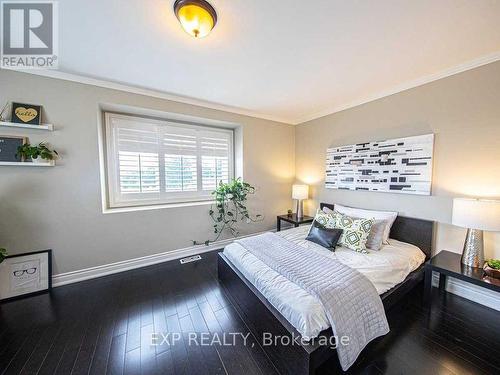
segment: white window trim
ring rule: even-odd
[[[105,162],[105,179],[106,205],[103,212],[123,212],[129,210],[133,211],[137,210],[162,208],[171,207],[180,207],[192,205],[207,204],[213,200],[213,196],[209,190],[204,194],[199,194],[199,192],[169,193],[170,197],[166,199],[145,199],[138,201],[122,201],[116,197],[115,193],[119,175],[117,171],[118,164],[117,159],[118,154],[111,131],[110,118],[134,119],[134,121],[142,122],[164,126],[168,125],[189,128],[202,129],[230,134],[231,138],[228,163],[229,179],[233,179],[235,175],[235,136],[233,128],[222,128],[199,123],[193,124],[175,120],[165,119],[157,119],[142,115],[126,114],[118,113],[110,111],[104,111],[104,127],[103,132],[105,148],[103,154]],[[199,173],[198,187],[201,183]],[[201,163],[200,157],[197,163]],[[199,172],[201,170],[198,164]]]

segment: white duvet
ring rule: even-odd
[[[240,245],[235,242],[225,247],[224,254],[282,315],[294,326],[304,339],[308,340],[318,336],[321,331],[330,327],[325,311],[317,299],[298,286],[270,268]],[[424,262],[425,256],[419,248],[413,245],[390,239],[389,245],[385,245],[378,251],[371,251],[367,254],[363,254],[341,247],[332,252],[321,246],[305,240],[309,227],[308,225],[276,233],[279,235],[311,250],[313,257],[315,251],[333,257],[364,274],[374,285],[380,295],[401,282]]]

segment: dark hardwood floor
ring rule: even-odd
[[[248,330],[218,284],[216,274],[216,252],[201,255],[201,261],[184,265],[174,261],[54,289],[52,293],[7,303],[0,305],[0,374],[196,374],[276,374],[275,369],[253,337],[249,335],[245,346],[241,336],[233,347],[219,343],[210,346],[189,345],[189,340],[195,338],[201,343],[202,332],[211,339],[224,337],[222,333],[237,332],[247,336]],[[371,343],[348,373],[359,374],[500,374],[500,313],[450,294],[439,295],[434,290],[432,310],[422,309],[420,290],[416,290],[409,295],[406,301],[388,314],[391,330],[388,335]],[[152,332],[170,333],[169,344],[155,346],[150,345]],[[336,363],[327,363],[319,370],[321,374],[337,373],[338,369]],[[178,340],[174,341],[172,333],[177,333]]]

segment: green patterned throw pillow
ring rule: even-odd
[[[316,214],[315,217],[314,221],[318,223],[322,226],[326,228],[332,229],[336,228],[336,217],[334,214],[330,213],[326,213],[319,209],[318,209]]]
[[[331,216],[335,217],[335,227],[344,230],[339,241],[340,245],[361,253],[369,253],[366,249],[366,245],[374,220],[375,219],[353,218],[337,212],[334,212]]]

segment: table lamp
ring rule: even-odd
[[[466,266],[479,268],[484,266],[484,248],[483,231],[500,231],[500,201],[494,200],[468,199],[464,198],[455,198],[453,201],[453,208],[452,221],[453,225],[467,228],[467,234],[463,250],[461,261]]]
[[[303,217],[303,201],[304,199],[308,199],[308,185],[304,185],[296,184],[292,186],[292,199],[298,200],[297,201],[297,208],[296,210],[298,219]]]

